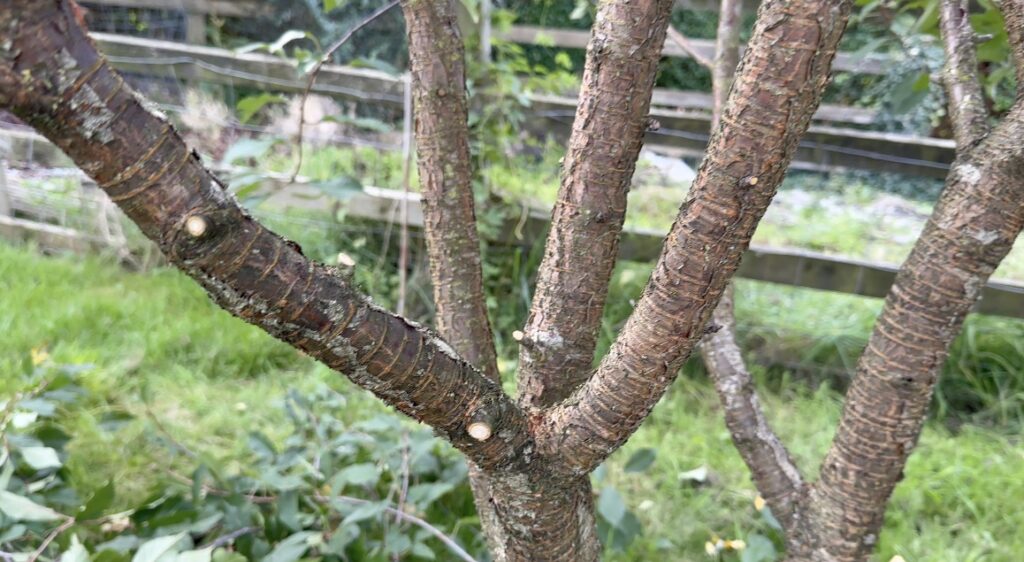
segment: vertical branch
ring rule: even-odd
[[[755,485],[785,529],[792,529],[796,522],[796,511],[804,486],[803,477],[788,451],[767,422],[751,376],[746,366],[736,338],[733,299],[734,291],[731,284],[723,294],[712,316],[713,331],[701,341],[701,350],[705,365],[713,382],[722,405],[725,421],[734,443],[751,472]],[[712,70],[713,107],[712,128],[717,126],[732,83],[739,57],[740,22],[742,5],[741,0],[722,0],[720,8],[715,60]]]
[[[999,6],[1004,19],[1004,23],[1008,36],[1008,41],[1013,54],[1017,81],[1018,98],[1024,93],[1024,0],[1000,0]]]
[[[705,159],[665,243],[662,254],[632,315],[595,373],[573,397],[550,411],[539,437],[542,450],[561,457],[570,472],[589,472],[620,446],[637,429],[677,375],[679,368],[705,333],[704,328],[778,186],[821,98],[839,39],[845,27],[852,4],[851,0],[768,0],[762,4],[757,23],[718,127],[713,133]]]
[[[865,560],[874,549],[890,495],[903,474],[905,463],[919,438],[932,393],[951,344],[987,282],[1024,227],[1024,148],[1019,141],[1024,133],[1024,101],[1019,100],[1006,117],[990,134],[979,103],[973,38],[967,18],[965,2],[946,0],[941,8],[942,30],[947,52],[946,71],[950,111],[957,137],[957,156],[938,204],[891,288],[847,394],[843,413],[833,443],[822,465],[819,482],[810,490],[807,509],[810,525],[803,554],[840,561]]]
[[[399,281],[399,293],[396,311],[399,315],[404,315],[407,295],[407,287],[409,252],[409,202],[413,136],[412,125],[413,118],[412,89],[411,77],[408,73],[403,76],[403,126],[402,149],[402,179],[403,195],[400,218],[401,225],[400,230]]]
[[[576,115],[563,165],[562,180],[531,309],[521,342],[519,373],[521,401],[530,408],[545,408],[567,397],[590,374],[610,278],[617,254],[619,237],[625,215],[627,194],[648,122],[648,113],[657,69],[673,2],[669,0],[609,0],[600,4],[588,49]]]
[[[437,314],[436,324],[439,332],[458,352],[494,380],[498,379],[495,351],[484,299],[479,240],[476,223],[469,150],[468,113],[465,84],[464,49],[451,0],[403,0],[402,7],[407,24],[414,103],[417,156],[429,261]]]
[[[988,117],[978,73],[978,64],[975,52],[975,35],[970,23],[967,0],[941,0],[940,15],[940,28],[945,47],[946,59],[943,80],[948,97],[948,107],[958,150],[962,151],[974,144],[989,132]]]

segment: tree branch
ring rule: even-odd
[[[590,472],[633,433],[673,381],[681,365],[704,334],[703,328],[735,270],[756,226],[767,207],[818,104],[828,78],[829,68],[852,5],[849,0],[770,0],[764,3],[718,129],[713,133],[704,162],[664,246],[662,255],[636,308],[594,376],[571,398],[550,412],[542,431],[541,450],[560,455],[570,472]]]
[[[496,382],[499,378],[495,350],[484,297],[480,255],[480,245],[475,218],[469,139],[463,42],[457,26],[456,15],[450,0],[404,1],[402,5],[407,27],[416,119],[416,141],[426,237],[439,333],[465,358]]]
[[[1010,47],[1013,53],[1017,82],[1018,97],[1024,96],[1024,0],[1001,0],[998,5],[1002,13]]]
[[[646,129],[653,86],[673,2],[669,0],[644,1],[610,0],[600,4],[588,49],[576,115],[563,166],[562,180],[534,296],[521,347],[519,369],[521,402],[529,408],[545,408],[565,398],[589,376],[611,274],[617,255],[618,241],[625,215],[627,194]]]
[[[1007,254],[1024,226],[1024,146],[1019,142],[1024,134],[1024,103],[1018,102],[1003,121],[973,149],[960,153],[947,179],[945,189],[919,240],[900,270],[858,366],[834,441],[823,463],[819,482],[811,490],[809,500],[811,531],[822,559],[865,560],[874,548],[888,500],[919,437],[933,390],[950,346],[993,271]]]
[[[429,331],[375,306],[330,268],[307,260],[297,246],[270,232],[245,213],[162,116],[143,102],[106,62],[74,18],[71,0],[14,0],[0,4],[0,28],[5,30],[6,47],[0,54],[0,102],[63,149],[137,223],[146,236],[158,243],[171,262],[197,280],[223,308],[316,358],[406,414],[429,425],[480,466],[489,469],[525,465],[530,460],[523,452],[531,440],[526,418],[496,383],[462,360]],[[478,442],[466,432],[472,418],[485,411],[495,425],[494,437]]]
[[[989,129],[987,112],[978,73],[978,64],[975,52],[975,35],[969,19],[967,0],[941,0],[940,13],[940,26],[946,54],[943,80],[948,97],[948,106],[958,148],[961,151],[977,142],[988,133]]]
[[[703,56],[689,40],[689,39],[680,32],[673,26],[669,26],[667,30],[667,38],[671,40],[675,43],[695,60],[700,65],[710,70],[715,69],[715,64],[710,60]]]
[[[701,343],[701,350],[704,362],[722,404],[725,420],[733,441],[751,472],[755,485],[785,529],[793,529],[796,517],[795,512],[803,491],[803,477],[786,448],[767,422],[751,376],[746,366],[736,338],[732,284],[723,294],[711,318],[714,331],[705,336]],[[742,4],[741,0],[722,0],[720,7],[719,23],[716,40],[716,58],[712,69],[713,107],[713,129],[717,125],[733,82],[739,55],[740,23]]]

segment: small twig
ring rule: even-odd
[[[302,146],[305,120],[305,108],[307,100],[316,79],[324,64],[328,62],[332,55],[351,38],[354,34],[398,4],[400,0],[393,0],[375,11],[352,27],[340,38],[328,48],[310,71],[306,86],[300,99],[299,118],[297,137],[297,162],[291,178],[292,183],[298,176],[301,168],[303,157],[303,150]]]
[[[384,511],[395,516],[397,518],[416,525],[425,530],[437,538],[449,548],[453,553],[466,562],[476,562],[476,560],[470,555],[459,545],[447,535],[426,521],[420,518],[390,506],[385,506]],[[345,496],[337,496],[332,499],[357,505],[363,505],[374,503],[368,500]],[[329,499],[323,496],[317,496],[321,500],[326,501]]]
[[[409,197],[412,155],[412,113],[413,113],[411,76],[407,73],[403,79],[404,91],[404,97],[403,140],[402,144],[403,156],[403,197],[401,205],[401,221],[399,263],[399,292],[396,312],[400,315],[404,315],[407,293],[407,271],[409,255],[409,228],[408,224],[409,210]]]
[[[669,26],[667,30],[667,36],[688,54],[698,63],[708,69],[712,69],[714,65],[712,61],[702,55],[699,51],[690,41],[690,40],[672,26]]]
[[[65,521],[47,536],[36,550],[31,554],[27,560],[27,562],[35,562],[52,542],[54,540],[62,533],[73,525],[77,520],[73,517],[68,517]]]
[[[240,537],[259,530],[259,528],[257,527],[250,526],[241,528],[219,537],[205,546],[199,548],[199,550],[208,549],[214,549],[223,546]]]
[[[410,476],[410,452],[408,432],[403,432],[402,436],[403,442],[401,471],[402,475],[402,484],[398,504],[398,510],[404,512],[408,492]]]
[[[144,409],[147,415],[156,428],[172,445],[187,456],[194,459],[198,459],[199,455],[177,440],[154,413],[147,402],[143,402]]]

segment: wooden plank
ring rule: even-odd
[[[737,274],[741,278],[877,298],[885,298],[898,270],[898,265],[833,256],[805,250],[752,245],[745,254]],[[344,204],[349,216],[395,223],[399,222],[397,210],[405,195],[401,191],[369,187]],[[987,314],[1024,318],[1024,284],[1006,280],[989,282],[975,311]],[[527,246],[544,242],[549,221],[547,212],[527,208],[524,219],[509,219],[490,242]],[[659,232],[626,229],[622,234],[618,259],[651,263],[659,258],[664,238]],[[282,185],[276,183],[274,196],[266,201],[270,205],[320,211],[325,207],[318,193],[301,184]],[[422,229],[423,221],[420,196],[412,192],[408,196],[409,228]]]
[[[799,166],[828,170],[857,169],[881,172],[892,172],[925,177],[944,178],[955,155],[955,142],[949,140],[817,125],[812,125],[800,143],[794,162]],[[710,127],[710,114],[704,111],[652,108],[650,115],[661,125],[658,130],[649,132],[645,142],[674,148],[693,156],[700,157],[706,144]],[[535,120],[532,128],[537,135],[552,132],[561,138],[567,137],[575,110],[576,99],[571,98],[539,94],[531,96],[533,108],[542,119]]]
[[[496,31],[497,38],[516,43],[570,48],[585,49],[590,37],[590,32],[583,30],[561,29],[522,25],[514,25],[503,31]],[[884,74],[891,63],[888,57],[876,55],[864,56],[850,53],[838,53],[833,64],[833,70],[864,74]],[[690,38],[690,42],[697,52],[706,58],[714,59],[714,40]],[[673,42],[666,41],[663,51],[663,56],[678,58],[691,58],[689,53]]]
[[[265,2],[256,0],[118,0],[85,0],[81,3],[87,7],[94,6],[180,11],[190,13],[237,17],[252,17],[268,13],[268,6]]]
[[[696,109],[710,112],[713,106],[712,94],[703,92],[674,90],[661,88],[655,88],[653,92],[652,105],[678,109]],[[814,120],[840,124],[859,125],[870,125],[875,123],[878,114],[876,110],[833,104],[821,104],[813,116]]]
[[[186,15],[185,28],[185,42],[192,44],[201,45],[206,43],[206,14],[198,13],[189,13]]]
[[[10,239],[23,240],[32,240],[42,247],[80,252],[96,249],[104,246],[103,240],[85,235],[78,231],[73,229],[11,217],[0,216],[0,235]]]
[[[300,94],[305,89],[306,81],[289,59],[258,53],[241,53],[213,47],[186,45],[173,42],[129,37],[114,34],[92,33],[100,49],[115,67],[122,71],[153,77],[177,80],[195,80]],[[333,97],[401,107],[403,96],[403,84],[400,78],[375,70],[336,65],[324,65],[311,92]]]

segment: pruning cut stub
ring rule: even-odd
[[[185,229],[188,234],[194,238],[200,238],[207,232],[208,228],[207,220],[202,215],[192,215],[185,220]]]
[[[745,176],[741,181],[741,185],[747,187],[752,187],[756,186],[759,180],[757,176]]]
[[[480,421],[481,422],[473,422],[468,426],[467,431],[470,436],[476,440],[482,442],[488,440],[492,434],[492,428],[488,423]]]

